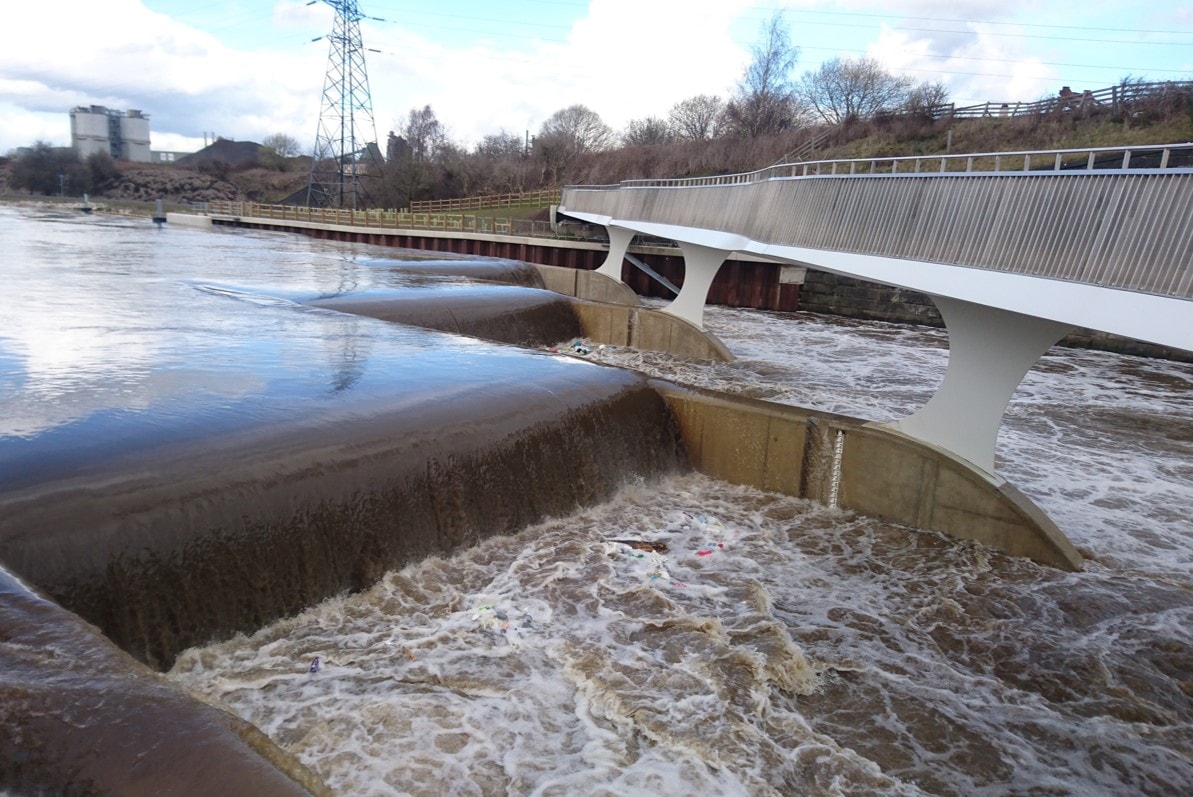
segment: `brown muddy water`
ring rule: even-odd
[[[1055,349],[1033,370],[1011,403],[998,448],[999,471],[1035,499],[1088,558],[1084,573],[1062,573],[971,545],[653,465],[600,476],[610,497],[591,507],[562,510],[518,533],[497,535],[452,555],[434,555],[270,625],[180,653],[168,675],[176,682],[229,706],[346,795],[748,794],[1169,795],[1193,790],[1193,366]],[[590,383],[612,393],[635,387],[630,377],[577,360],[601,360],[690,384],[879,420],[905,415],[925,401],[943,374],[948,347],[940,331],[711,308],[708,323],[740,360],[716,365],[591,345],[588,357],[565,358],[308,308],[310,301],[444,288],[443,277],[399,275],[374,263],[399,253],[278,235],[134,229],[113,222],[0,215],[7,241],[20,232],[25,260],[48,263],[55,280],[8,278],[27,292],[0,325],[1,461],[7,490],[103,473],[111,461],[132,462],[164,432],[189,447],[225,433],[372,413],[392,395],[438,394],[497,378],[516,405],[516,384]],[[508,475],[506,490],[573,491],[566,450],[550,470]],[[85,280],[60,254],[94,244]],[[549,402],[552,389],[530,391],[526,404]],[[53,289],[82,279],[81,293]]]

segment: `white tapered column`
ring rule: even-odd
[[[607,225],[606,229],[609,237],[610,246],[608,255],[604,263],[595,271],[621,282],[622,266],[628,247],[636,232],[625,228]]]
[[[1028,371],[1048,349],[1074,328],[1070,325],[953,299],[932,297],[944,319],[949,335],[949,363],[941,386],[924,407],[909,417],[885,425],[910,436],[945,449],[993,474],[995,444],[1003,415],[1011,397]]]
[[[710,285],[729,252],[695,244],[680,242],[679,246],[684,256],[684,273],[683,284],[678,295],[663,311],[688,321],[703,330],[703,316]]]

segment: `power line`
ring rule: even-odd
[[[1049,24],[1012,21],[1006,22],[958,18],[809,10],[773,8],[763,8],[767,11],[786,10],[798,15],[856,19],[900,20],[976,25],[1012,26],[1067,31],[1093,31],[1124,34],[1171,35],[1193,35],[1193,30],[1170,29],[1165,30]],[[562,25],[536,22],[506,17],[490,17],[417,9],[412,8],[404,12],[404,19],[416,15],[465,20],[479,22],[557,29],[571,29],[571,24]],[[1106,43],[1189,46],[1193,41],[1172,41],[1164,42],[1038,35],[1034,34],[987,31],[987,35],[1096,43]],[[900,30],[947,33],[972,33],[977,31],[894,26],[890,29]],[[549,0],[526,0],[538,4],[564,7],[583,12],[588,6]],[[817,22],[826,26],[868,29],[875,26],[868,24]],[[734,19],[734,14],[709,14],[724,19]],[[443,29],[455,30],[439,26],[428,26]]]
[[[1132,33],[1170,35],[1178,35],[1193,34],[1193,30],[1159,30],[1124,28],[1120,27],[1108,28],[1102,27],[1016,22],[1003,22],[988,20],[976,20],[953,18],[912,16],[884,14],[871,14],[860,12],[841,12],[802,10],[796,11],[801,14],[886,19],[903,19],[917,21],[957,23],[975,25],[1012,25],[1031,28],[1044,28],[1062,30],[1097,31],[1120,33]]]
[[[376,134],[360,27],[361,15],[356,0],[322,0],[337,11],[332,31],[326,38],[330,41],[328,62],[307,196],[307,206],[352,208],[368,203],[363,181],[374,161],[372,148],[376,146]]]

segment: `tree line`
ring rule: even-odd
[[[872,58],[835,58],[797,78],[793,77],[800,50],[793,44],[782,14],[777,12],[763,25],[745,71],[729,97],[700,94],[678,102],[663,116],[648,116],[630,121],[622,131],[616,133],[596,112],[582,104],[571,105],[550,115],[532,138],[504,130],[484,136],[471,150],[454,141],[430,105],[411,109],[398,130],[390,133],[383,163],[370,191],[373,205],[403,207],[416,200],[480,194],[529,191],[577,180],[596,155],[629,149],[638,163],[651,162],[651,147],[717,154],[731,141],[738,152],[750,152],[759,142],[817,124],[836,125],[885,113],[920,112],[948,102],[948,92],[941,83],[920,83],[889,72]],[[689,174],[707,169],[706,157],[690,160]],[[733,169],[732,160],[721,165]]]

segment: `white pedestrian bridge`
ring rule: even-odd
[[[736,252],[926,293],[938,306],[950,335],[950,363],[940,388],[921,410],[889,425],[897,431],[942,448],[992,473],[996,437],[1007,402],[1028,370],[1044,352],[1074,328],[1083,327],[1193,352],[1193,144],[848,160],[778,165],[747,174],[665,180],[631,180],[615,185],[565,187],[559,213],[608,228],[611,254],[599,271],[618,280],[627,247],[637,233],[677,241],[685,260],[682,289],[666,311],[701,327],[709,286],[727,255]]]

